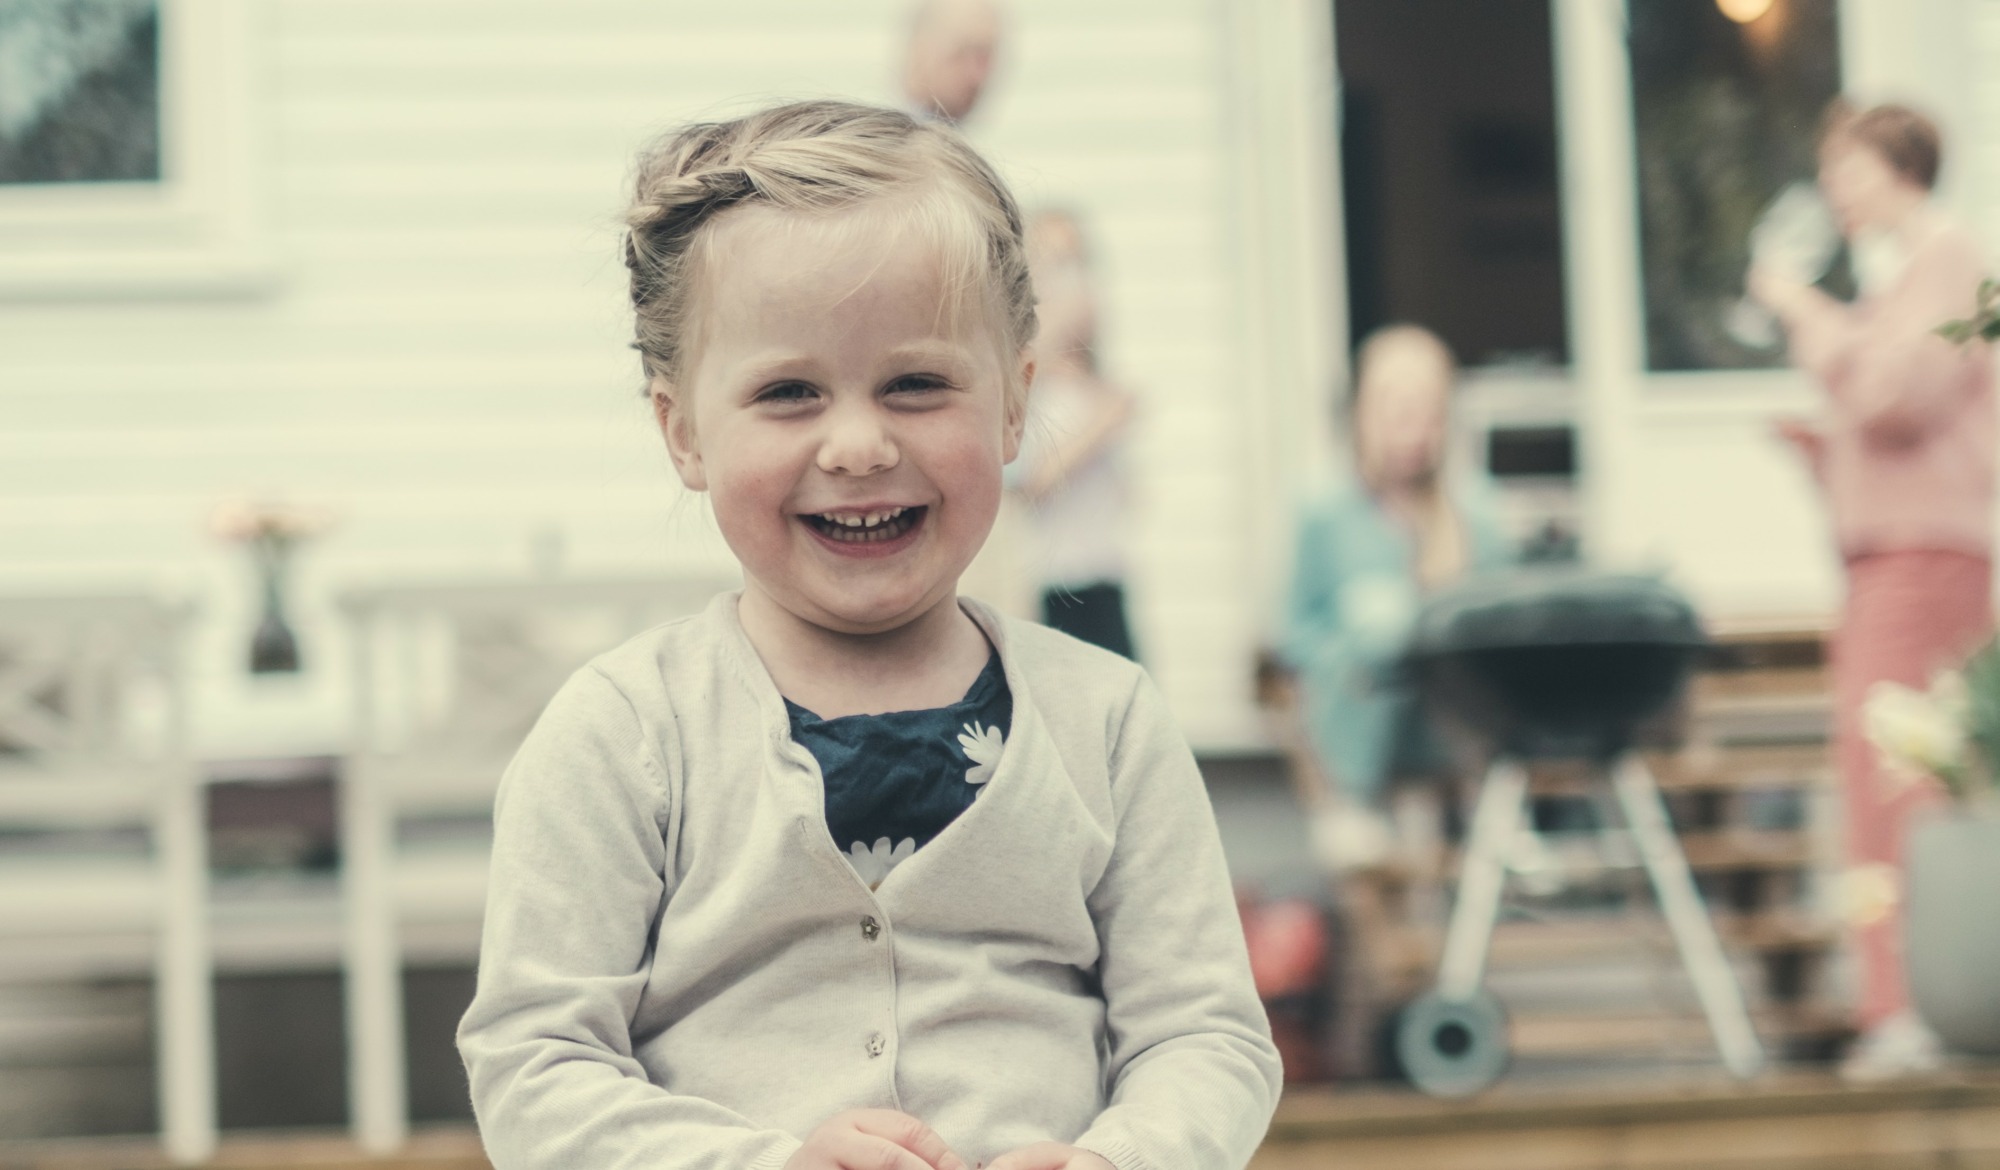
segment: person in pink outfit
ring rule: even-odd
[[[1863,1033],[1842,1071],[1857,1079],[1879,1079],[1935,1066],[1938,1044],[1910,1008],[1901,955],[1902,848],[1912,816],[1944,799],[1937,783],[1914,783],[1885,771],[1863,729],[1862,710],[1868,690],[1882,680],[1923,687],[1935,671],[1958,664],[1990,634],[1996,431],[1992,357],[1984,342],[1955,345],[1934,332],[1946,320],[1969,316],[1986,267],[1977,239],[1930,200],[1941,159],[1940,134],[1932,120],[1904,106],[1884,105],[1861,111],[1837,102],[1822,131],[1818,182],[1858,261],[1861,295],[1849,305],[1766,269],[1752,269],[1749,290],[1784,322],[1793,362],[1814,376],[1825,394],[1820,422],[1782,421],[1777,430],[1804,455],[1826,505],[1845,570],[1846,598],[1832,651],[1836,762],[1846,803],[1851,921],[1859,963],[1859,1020]]]

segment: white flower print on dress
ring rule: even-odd
[[[916,850],[915,838],[906,838],[892,847],[889,837],[877,838],[872,848],[860,841],[853,842],[850,849],[850,862],[863,881],[872,889],[877,889],[893,869],[911,856]]]
[[[972,763],[965,776],[966,783],[976,786],[984,786],[994,775],[1004,747],[1004,735],[998,727],[983,726],[975,722],[962,725],[963,729],[957,739],[964,753]]]

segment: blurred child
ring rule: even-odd
[[[1424,595],[1477,570],[1506,564],[1512,557],[1490,499],[1477,483],[1454,482],[1447,466],[1451,398],[1457,381],[1457,365],[1441,338],[1417,325],[1395,325],[1370,334],[1356,353],[1354,391],[1346,404],[1355,473],[1350,481],[1305,508],[1299,519],[1294,568],[1280,644],[1281,656],[1299,675],[1309,735],[1348,816],[1324,822],[1342,841],[1321,846],[1344,864],[1366,864],[1389,847],[1387,829],[1369,812],[1379,808],[1387,778],[1400,767],[1445,764],[1428,727],[1415,698],[1390,677]]]
[[[955,584],[992,525],[1025,416],[1036,322],[1017,208],[989,167],[950,129],[870,106],[814,101],[678,131],[640,157],[627,249],[639,347],[666,447],[685,486],[706,493],[746,581],[699,616],[658,627],[580,670],[556,698],[505,775],[496,807],[493,873],[476,996],[459,1032],[486,1149],[497,1169],[656,1166],[665,1170],[960,1170],[1183,1170],[1243,1167],[1263,1136],[1279,1078],[1202,780],[1152,683],[1126,660],[957,596]]]
[[[911,11],[903,63],[903,109],[919,120],[940,120],[957,126],[971,116],[986,92],[1003,39],[1004,9],[994,0],[920,0]]]
[[[1127,657],[1137,659],[1126,607],[1124,535],[1129,522],[1129,486],[1124,467],[1124,438],[1134,410],[1133,394],[1100,376],[1096,356],[1096,302],[1080,223],[1068,212],[1048,210],[1031,217],[1026,230],[1028,256],[1039,303],[1038,364],[1030,420],[1014,481],[1029,503],[1037,586],[1044,623]]]

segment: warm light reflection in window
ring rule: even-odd
[[[1716,0],[1717,6],[1726,17],[1740,24],[1749,24],[1764,16],[1773,6],[1775,0]]]

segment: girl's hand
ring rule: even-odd
[[[1782,320],[1788,327],[1829,299],[1823,292],[1766,266],[1752,267],[1746,279],[1746,292]]]
[[[1763,265],[1755,265],[1748,272],[1745,283],[1747,293],[1754,299],[1772,311],[1782,313],[1784,307],[1793,301],[1800,286],[1794,281]]]
[[[784,1170],[969,1170],[965,1164],[932,1129],[915,1117],[891,1110],[863,1109],[835,1115],[813,1131],[785,1165]]]
[[[1051,1141],[1037,1143],[1008,1153],[985,1166],[983,1170],[1116,1170],[1112,1163],[1098,1155],[1061,1143]]]

